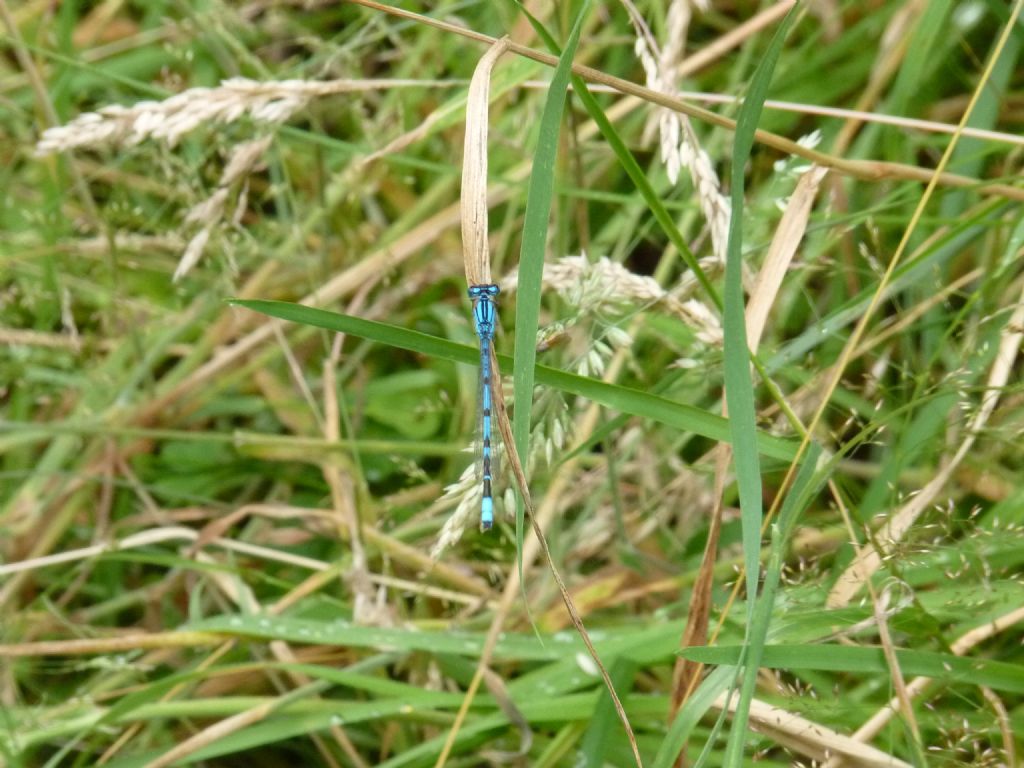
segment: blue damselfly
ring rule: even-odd
[[[494,284],[479,284],[468,287],[468,294],[473,303],[473,314],[474,328],[479,340],[480,355],[479,376],[480,383],[479,392],[480,429],[479,476],[481,484],[481,528],[486,531],[492,527],[494,516],[494,505],[491,486],[492,482],[492,369],[491,352],[497,320],[495,297],[499,294],[499,287]]]

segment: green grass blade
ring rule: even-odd
[[[721,666],[709,674],[678,713],[661,744],[655,758],[653,768],[670,768],[675,764],[677,757],[698,723],[711,707],[716,699],[728,689],[735,677],[736,667]]]
[[[726,262],[723,318],[725,398],[728,407],[731,438],[741,512],[741,524],[748,599],[748,622],[753,621],[758,582],[762,516],[762,489],[759,458],[756,446],[756,417],[752,376],[745,324],[745,305],[742,281],[742,259],[745,170],[773,71],[794,16],[792,9],[780,25],[755,72],[738,116],[732,156],[731,185],[731,205]],[[744,671],[740,702],[735,713],[725,756],[725,766],[740,765],[750,704],[757,671],[757,657],[766,632],[769,613],[765,613],[765,625],[758,641],[753,638],[753,626],[748,623],[748,641],[751,645],[751,653]],[[761,600],[770,607],[769,596],[765,594]]]
[[[1024,693],[1024,666],[1008,662],[976,658],[967,658],[945,653],[898,649],[895,655],[904,674],[926,676],[948,684],[982,685],[1016,694]],[[821,645],[793,645],[765,645],[761,659],[761,666],[775,669],[806,670],[863,674],[890,673],[882,647],[860,647],[829,644]],[[681,652],[684,657],[707,664],[734,665],[743,646],[689,647]]]
[[[382,628],[356,625],[342,622],[332,622],[284,617],[271,618],[253,615],[224,615],[197,620],[183,626],[184,631],[222,632],[230,636],[268,640],[285,640],[296,643],[319,643],[341,647],[370,649],[385,648],[406,652],[421,651],[429,653],[478,658],[486,641],[484,634],[478,632],[440,631],[409,632],[400,628]],[[545,647],[537,638],[527,635],[509,634],[495,645],[494,659],[551,661],[559,658],[556,649]],[[571,647],[574,651],[582,646],[574,643]]]
[[[757,682],[757,673],[760,667],[782,569],[786,537],[798,515],[807,506],[813,493],[824,480],[825,472],[816,473],[821,448],[812,442],[781,509],[778,521],[772,527],[771,553],[765,570],[766,574],[762,591],[756,601],[750,600],[755,605],[744,646],[747,652],[742,662],[743,671],[739,697],[725,754],[724,765],[741,765],[743,757],[742,753],[746,728],[746,723]]]
[[[537,383],[592,400],[613,409],[658,422],[685,432],[692,432],[717,441],[727,440],[729,435],[728,421],[720,416],[649,393],[580,376],[543,365],[535,365]],[[277,318],[348,334],[398,348],[456,362],[472,364],[478,360],[479,352],[473,347],[391,325],[288,302],[261,300],[232,300],[233,305],[247,308]],[[793,441],[758,432],[756,444],[764,456],[789,462],[795,457],[797,445]],[[505,369],[513,369],[514,361],[510,356],[498,355],[499,362]]]
[[[762,513],[760,468],[754,442],[756,419],[753,386],[745,325],[745,305],[742,281],[742,260],[745,172],[773,68],[792,17],[786,16],[756,72],[738,117],[732,157],[731,184],[731,213],[729,225],[725,279],[723,320],[725,399],[728,405],[732,444],[741,512],[748,596],[757,595],[758,562]],[[747,602],[752,611],[753,599]]]
[[[516,301],[514,385],[514,408],[513,431],[516,449],[525,470],[528,464],[530,427],[535,379],[536,344],[540,307],[544,257],[554,190],[555,165],[560,130],[573,58],[578,44],[583,21],[589,6],[586,0],[579,10],[568,41],[550,84],[541,120],[528,191],[523,230]],[[524,506],[521,499],[516,504],[516,541],[521,575],[524,526]]]
[[[607,690],[601,690],[594,712],[580,745],[580,754],[583,764],[589,768],[600,768],[607,764],[606,756],[612,751],[613,740],[622,734],[617,715],[610,696]],[[609,671],[615,690],[622,691],[631,691],[638,665],[629,657],[620,656],[614,660]]]

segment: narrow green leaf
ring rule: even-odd
[[[528,462],[530,427],[535,379],[536,344],[540,307],[544,257],[554,190],[554,177],[559,135],[573,59],[579,40],[582,23],[589,6],[589,0],[585,0],[578,13],[568,41],[554,73],[543,110],[529,184],[521,247],[516,301],[514,385],[514,408],[513,431],[517,451],[525,470]],[[521,575],[524,529],[524,506],[520,498],[516,506],[516,540]]]
[[[741,512],[741,526],[748,599],[747,644],[752,643],[755,598],[758,584],[762,515],[762,489],[759,458],[756,446],[756,413],[749,351],[745,326],[745,305],[742,281],[742,258],[745,170],[773,71],[787,33],[795,17],[792,8],[777,30],[755,72],[738,116],[732,156],[731,183],[731,207],[726,262],[723,318],[725,398],[728,406],[732,448]],[[740,702],[735,713],[725,756],[725,766],[740,765],[750,704],[758,664],[752,653],[745,668]],[[770,605],[767,594],[760,602]],[[765,613],[765,633],[769,613]]]
[[[355,625],[342,621],[327,622],[285,617],[271,617],[250,615],[232,615],[206,618],[184,625],[184,631],[221,632],[234,637],[244,637],[262,640],[285,640],[295,643],[323,644],[359,648],[386,648],[404,651],[421,651],[477,658],[482,652],[485,639],[483,633],[449,631],[409,632],[404,629],[380,628]],[[510,634],[501,639],[495,647],[494,659],[507,659],[547,661],[558,659],[557,649],[547,648],[533,636]],[[575,642],[571,647],[575,651],[582,646]]]
[[[742,518],[743,542],[748,596],[757,595],[758,564],[762,513],[760,468],[753,440],[756,429],[756,414],[745,323],[745,306],[742,279],[742,260],[745,171],[773,69],[792,18],[792,10],[779,28],[755,73],[739,114],[732,155],[731,182],[731,212],[729,224],[725,278],[723,323],[725,396],[729,411],[732,444]],[[747,603],[753,610],[753,599]]]
[[[535,365],[535,375],[537,383],[586,398],[616,410],[720,441],[728,440],[729,430],[726,419],[691,406],[637,390],[573,374],[543,365]],[[348,334],[402,349],[456,362],[474,364],[480,355],[476,348],[395,326],[288,302],[261,300],[232,300],[233,305],[247,308],[272,317]],[[757,448],[768,457],[790,462],[796,455],[796,443],[763,433],[757,433]],[[514,362],[510,356],[498,355],[499,364],[506,369],[512,369]]]
[[[911,650],[896,650],[896,656],[903,674],[925,676],[950,684],[962,683],[972,686],[984,685],[996,689],[1020,694],[1024,692],[1024,666],[995,660],[962,657],[951,654]],[[775,669],[845,672],[860,674],[888,673],[889,669],[882,647],[860,647],[836,645],[769,645],[764,647],[760,666]],[[680,653],[686,658],[708,664],[735,665],[743,646],[703,646],[685,649]]]
[[[959,256],[1007,214],[1011,206],[1010,202],[997,200],[978,207],[974,215],[962,217],[950,222],[947,230],[936,233],[933,243],[922,250],[918,257],[901,264],[881,295],[886,301],[910,287],[923,281]],[[872,300],[875,292],[875,285],[865,287],[855,296],[833,310],[788,342],[766,362],[766,370],[773,372],[801,360],[828,340],[840,335],[856,323]]]
[[[584,79],[574,75],[572,79],[574,90],[607,141],[649,207],[655,219],[692,272],[706,294],[717,307],[722,308],[722,300],[699,264],[676,225],[673,217],[665,207],[656,191],[626,145],[589,90]]]
[[[618,716],[608,692],[605,688],[600,694],[592,716],[580,744],[580,754],[583,764],[589,768],[601,768],[608,763],[606,757],[612,752],[615,737],[622,738],[622,730],[618,727]],[[611,665],[610,676],[615,689],[619,691],[628,691],[632,689],[638,665],[634,660],[624,656],[618,656]]]
[[[656,755],[653,768],[672,768],[683,746],[687,742],[696,726],[720,695],[727,690],[735,677],[736,668],[721,666],[709,674],[677,714],[660,746]]]
[[[821,451],[820,445],[811,443],[790,490],[785,499],[777,521],[772,527],[771,551],[765,571],[765,578],[761,595],[757,597],[744,645],[746,652],[742,660],[743,669],[740,693],[726,750],[725,765],[741,765],[747,717],[754,694],[768,631],[771,622],[775,596],[780,581],[786,537],[798,515],[807,506],[813,492],[819,488],[828,469],[817,474],[816,470]]]
[[[799,515],[806,509],[814,495],[818,492],[831,471],[836,458],[832,457],[833,461],[820,466],[823,450],[819,444],[811,442],[805,455],[802,459],[800,468],[782,504],[778,517],[778,524],[785,543]]]

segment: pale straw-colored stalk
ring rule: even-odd
[[[466,147],[464,161],[461,213],[466,274],[470,285],[491,282],[488,247],[487,142],[487,129],[490,73],[495,61],[511,47],[511,42],[504,38],[495,42],[478,65],[471,83],[467,112]],[[538,543],[572,620],[590,655],[588,663],[602,678],[617,714],[627,734],[638,768],[642,768],[642,761],[634,732],[609,675],[590,639],[572,599],[553,561],[544,536],[548,515],[534,509],[522,463],[516,449],[501,387],[497,359],[491,346],[493,400],[495,421],[507,448],[508,460],[535,536],[530,542]],[[506,598],[516,590],[515,579],[510,579],[500,607],[494,618],[477,669],[435,764],[435,768],[442,768],[447,761],[476,691],[485,678],[496,641],[510,604]],[[534,555],[525,541],[519,559],[520,565],[529,565]]]
[[[750,724],[752,729],[766,735],[774,742],[814,761],[823,761],[835,755],[851,761],[847,764],[870,768],[912,768],[910,764],[883,751],[840,733],[820,723],[754,698],[750,706]],[[733,713],[737,705],[736,697],[723,694],[713,704],[715,709],[727,708]]]
[[[756,350],[767,323],[768,313],[776,298],[798,247],[806,231],[811,211],[816,200],[820,184],[828,170],[815,166],[800,176],[796,188],[790,197],[784,214],[776,230],[747,305],[745,317],[749,349]]]

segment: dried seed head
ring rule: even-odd
[[[658,109],[658,118],[661,156],[669,179],[673,184],[677,183],[681,168],[687,168],[697,192],[699,204],[707,220],[715,256],[724,264],[727,244],[729,218],[731,213],[730,201],[721,193],[719,180],[708,157],[701,149],[697,138],[687,117],[666,109]],[[648,26],[630,1],[625,5],[637,36],[633,50],[644,69],[648,88],[671,95],[678,91],[675,72],[684,50],[683,46],[691,15],[689,0],[677,0],[670,9],[668,20],[668,43],[664,50],[660,49]],[[703,9],[706,3],[694,2],[695,6]]]
[[[205,124],[234,122],[245,116],[258,121],[278,124],[288,119],[312,99],[336,94],[428,85],[433,87],[453,85],[431,81],[373,79],[318,81],[291,80],[263,82],[238,77],[225,80],[216,88],[201,87],[189,89],[161,101],[145,100],[130,106],[112,105],[84,114],[67,124],[46,129],[35,147],[36,156],[43,156],[75,148],[134,145],[146,139],[155,139],[173,146],[186,134]]]
[[[173,146],[186,134],[205,124],[233,122],[246,115],[255,120],[273,123],[284,122],[329,84],[294,80],[263,83],[243,78],[233,78],[224,81],[217,88],[192,88],[161,101],[141,101],[131,106],[111,105],[94,112],[81,115],[66,125],[53,127],[44,132],[36,147],[36,155],[42,156],[70,149],[111,145],[134,145],[146,139],[154,139]]]
[[[233,151],[222,173],[218,187],[210,197],[192,207],[185,217],[186,223],[197,224],[201,227],[190,240],[174,273],[173,280],[177,281],[191,270],[198,262],[214,230],[224,218],[231,187],[241,179],[244,193],[245,183],[270,144],[271,137],[267,136],[238,145]],[[243,211],[245,195],[240,192],[238,204],[232,218],[238,219]]]
[[[446,521],[431,552],[431,558],[437,560],[444,551],[459,541],[475,515],[479,515],[481,492],[480,486],[476,479],[476,471],[474,465],[468,465],[457,482],[447,486],[441,500],[459,499],[456,508]]]
[[[569,304],[576,308],[581,314],[594,314],[621,309],[623,305],[638,304],[650,304],[662,306],[696,329],[699,340],[709,344],[720,344],[722,336],[720,323],[714,313],[705,305],[694,299],[683,301],[661,287],[653,278],[634,274],[620,264],[604,257],[592,262],[584,255],[564,257],[555,262],[545,264],[542,280],[543,286],[554,290]],[[517,287],[518,275],[514,273],[502,281],[502,289],[513,293]]]

